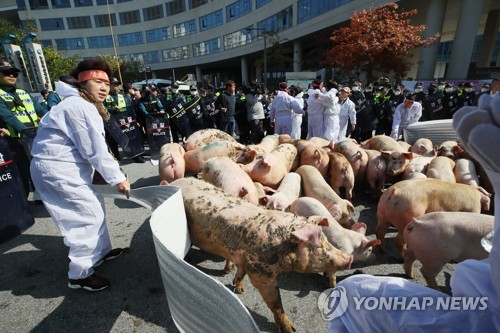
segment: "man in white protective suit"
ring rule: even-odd
[[[322,137],[329,141],[335,141],[338,137],[340,128],[339,125],[339,119],[340,107],[338,95],[338,86],[336,82],[330,80],[325,84],[326,90],[325,94],[320,94],[318,98],[319,102],[324,106],[323,116],[323,120],[324,130]]]
[[[106,222],[103,196],[92,189],[92,179],[96,170],[106,182],[128,197],[130,185],[125,176],[121,171],[117,162],[109,152],[104,137],[104,120],[109,120],[109,115],[102,103],[108,94],[110,87],[109,78],[111,70],[108,64],[102,59],[90,59],[80,62],[70,75],[67,82],[58,82],[57,91],[64,99],[41,119],[32,150],[31,173],[37,192],[64,238],[64,244],[69,247],[69,258],[68,287],[75,289],[82,289],[90,291],[101,291],[109,286],[109,280],[94,273],[94,268],[104,261],[116,258],[124,249],[112,249]]]
[[[352,276],[340,282],[332,292],[328,302],[334,303],[338,299],[344,299],[337,304],[342,304],[337,312],[329,312],[329,333],[354,332],[500,332],[500,213],[496,211],[494,221],[494,236],[490,244],[491,248],[489,258],[482,260],[466,260],[456,265],[455,271],[450,282],[452,296],[400,278],[363,275]],[[466,106],[457,111],[453,118],[453,125],[460,140],[468,151],[486,170],[495,190],[495,207],[500,207],[500,151],[497,146],[500,139],[500,94],[495,96],[485,95],[480,98],[478,107]],[[373,304],[383,298],[391,298],[398,298],[395,309],[384,310],[374,309],[359,300],[371,299]],[[407,305],[410,300],[414,301],[414,306]],[[447,302],[452,302],[450,306],[446,306]]]
[[[319,97],[322,93],[323,83],[321,80],[317,79],[312,82],[310,89],[308,89],[307,110],[308,118],[308,124],[307,139],[314,137],[322,137],[324,132],[324,126],[323,115],[325,108],[319,101]]]
[[[286,82],[282,82],[278,85],[278,89],[277,96],[273,100],[271,105],[270,116],[271,124],[274,126],[275,134],[285,134],[292,135],[292,118],[294,114],[304,114],[304,112],[295,101],[294,97],[290,96],[288,93],[288,86]]]

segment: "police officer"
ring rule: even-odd
[[[414,87],[414,97],[416,102],[422,103],[426,96],[425,92],[424,91],[424,86],[422,82],[417,82]]]
[[[380,135],[384,134],[386,135],[390,135],[393,118],[393,110],[391,100],[392,93],[390,93],[390,88],[382,85],[378,89],[378,95],[375,96],[374,103],[374,108],[378,121],[376,129],[376,135]]]
[[[26,91],[16,88],[16,83],[20,70],[12,66],[7,62],[0,62],[0,128],[7,128],[11,136],[6,138],[14,160],[18,168],[23,181],[23,185],[27,197],[30,191],[30,175],[29,168],[30,160],[29,153],[19,138],[34,138],[38,125],[38,121],[46,112],[42,105],[30,96]]]
[[[422,116],[420,121],[425,121],[439,119],[445,119],[445,112],[442,99],[443,97],[442,93],[437,89],[437,85],[435,83],[431,83],[428,88],[428,93],[422,103],[423,108],[422,112]]]
[[[186,111],[192,130],[195,131],[200,130],[204,128],[203,117],[201,105],[201,97],[199,96],[198,89],[196,85],[190,85],[190,94],[186,96],[185,95],[186,103],[184,107]]]
[[[40,92],[41,95],[43,99],[42,100],[40,103],[40,104],[45,110],[45,112],[48,112],[49,110],[48,103],[47,105],[47,100],[49,93],[47,89],[42,89]]]
[[[445,86],[443,94],[443,98],[444,116],[447,120],[452,118],[454,113],[459,109],[459,104],[457,92],[454,88],[454,87],[453,83],[447,83]]]
[[[179,92],[179,86],[177,82],[172,84],[172,95],[169,104],[165,106],[165,110],[169,117],[170,128],[173,142],[176,143],[182,142],[182,139],[189,136],[192,132],[192,130],[184,107],[186,103],[185,97]]]
[[[476,100],[476,95],[473,83],[469,82],[465,82],[463,87],[464,87],[462,92],[459,96],[459,103],[460,107],[465,106],[472,106]]]

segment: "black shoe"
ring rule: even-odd
[[[117,249],[113,249],[106,255],[93,265],[94,268],[99,266],[106,261],[112,260],[118,257],[123,253],[124,249],[120,248],[115,248]]]
[[[79,289],[83,288],[84,290],[91,291],[100,291],[107,288],[110,284],[109,280],[96,274],[93,274],[88,277],[83,279],[68,279],[68,287],[72,289]]]
[[[142,156],[138,156],[134,158],[133,157],[134,162],[139,163],[145,163],[145,161],[143,157]]]

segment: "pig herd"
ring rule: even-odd
[[[485,175],[457,142],[447,141],[436,147],[427,139],[420,139],[411,146],[386,136],[376,136],[361,144],[349,139],[334,143],[318,138],[307,140],[294,140],[285,135],[267,135],[260,144],[246,146],[235,141],[231,136],[214,128],[194,132],[182,145],[175,143],[166,144],[161,148],[159,170],[161,184],[181,187],[192,244],[228,260],[225,269],[228,273],[234,265],[237,269],[233,282],[236,294],[244,291],[243,278],[247,275],[272,312],[278,328],[286,332],[294,332],[295,328],[284,312],[278,287],[278,279],[281,272],[325,273],[332,287],[336,283],[335,272],[348,269],[353,261],[369,261],[374,259],[373,247],[377,245],[383,254],[385,249],[384,238],[390,226],[397,228],[396,244],[408,277],[413,278],[412,266],[416,259],[422,263],[421,272],[429,287],[437,288],[435,277],[447,262],[486,258],[487,254],[479,240],[493,229],[493,217],[480,212],[489,210],[491,188]],[[374,201],[378,200],[377,213],[376,240],[369,240],[365,235],[368,226],[355,220],[352,197],[370,191]]]

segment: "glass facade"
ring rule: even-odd
[[[110,5],[114,4],[114,0],[96,0],[96,5],[100,6],[101,5],[105,5],[109,4]]]
[[[259,8],[263,6],[272,1],[273,0],[255,0],[256,6],[256,8]]]
[[[29,0],[29,4],[32,11],[33,10],[48,9],[48,1],[46,0]]]
[[[198,43],[193,44],[193,57],[196,57],[215,53],[221,51],[220,38],[215,38],[210,40]]]
[[[188,21],[181,23],[172,26],[173,30],[173,37],[176,38],[187,36],[196,33],[196,21],[194,20],[190,20],[192,21]]]
[[[39,22],[41,31],[42,31],[65,30],[64,23],[62,18],[55,18],[51,19],[40,19]]]
[[[80,29],[87,29],[92,28],[92,25],[90,16],[79,16],[75,17],[67,17],[66,19],[67,25],[69,30]]]
[[[187,45],[183,46],[170,49],[163,50],[162,53],[162,62],[166,62],[185,59],[189,58],[189,47],[190,46]]]
[[[54,40],[56,41],[57,50],[63,51],[64,50],[75,50],[84,49],[85,47],[83,38],[68,38],[66,39],[58,39]]]
[[[42,46],[46,47],[50,47],[53,46],[52,41],[53,40],[47,39],[43,39],[45,40],[40,40],[39,42]]]
[[[92,0],[73,0],[74,2],[75,7],[80,7],[93,6],[93,4]]]
[[[298,24],[302,23],[320,15],[328,11],[332,10],[348,3],[353,0],[331,0],[327,1],[321,0],[299,0],[297,8],[298,8],[297,19]]]
[[[200,16],[199,21],[200,27],[200,31],[205,31],[221,25],[223,24],[223,14],[222,9],[201,17]]]
[[[70,0],[51,0],[52,8],[67,8],[71,7],[71,5]]]
[[[208,3],[208,0],[190,0],[188,1],[189,5],[189,9],[197,8],[198,7]]]
[[[275,32],[280,32],[288,29],[293,26],[293,9],[291,5],[289,7],[274,15],[268,18],[257,23],[257,28],[262,31]]]
[[[223,37],[224,47],[225,50],[231,49],[236,47],[243,46],[247,44],[252,43],[252,34],[254,30],[250,30],[253,28],[252,27],[248,27],[238,31],[228,34]]]
[[[143,13],[144,21],[148,21],[162,18],[164,17],[163,6],[161,5],[157,5],[159,6],[155,6],[146,8],[143,9]]]
[[[226,7],[226,18],[227,22],[228,22],[232,21],[249,13],[252,11],[252,4],[251,0],[239,0],[234,3]]]
[[[134,61],[138,61],[143,64],[159,63],[160,61],[159,55],[159,51],[154,51],[150,52],[140,53],[135,53],[130,55],[130,60]]]
[[[185,9],[184,0],[174,0],[166,3],[167,15],[168,16],[174,15],[185,11]]]
[[[118,42],[119,46],[124,46],[135,45],[144,44],[144,40],[143,33],[141,32],[133,32],[135,33],[119,34],[118,35]]]
[[[113,13],[109,15],[108,14],[96,15],[94,15],[94,19],[95,27],[109,27],[109,21],[110,17],[111,19],[112,26],[116,26],[117,24],[116,14]]]
[[[164,28],[159,28],[146,31],[146,42],[149,43],[164,41],[172,38],[172,31],[171,27],[162,27]]]
[[[106,36],[100,36],[88,37],[87,40],[87,44],[89,49],[100,48],[108,48],[113,47],[113,42],[111,34]]]
[[[24,0],[16,0],[16,5],[17,3],[18,10],[23,10],[23,11],[27,9],[26,4]]]
[[[134,11],[130,11],[119,13],[120,20],[120,24],[122,25],[126,25],[130,24],[139,23],[140,21],[140,14],[139,10],[132,10]]]

